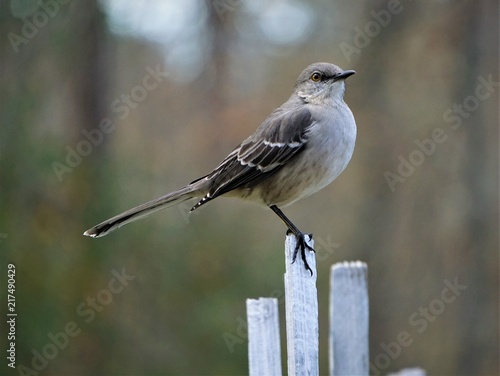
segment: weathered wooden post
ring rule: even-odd
[[[299,252],[296,261],[292,263],[293,255],[296,244],[296,239],[294,235],[288,235],[285,244],[285,256],[286,270],[284,278],[285,282],[285,295],[286,317],[288,372],[289,376],[300,375],[319,375],[319,343],[318,320],[318,305],[316,284],[317,276],[315,254],[310,251],[306,250],[306,259],[312,271],[312,275],[305,267]],[[312,248],[314,244],[311,238],[309,244]]]
[[[330,333],[329,344],[330,376],[348,375],[369,376],[369,343],[368,339],[369,315],[367,280],[367,264],[356,260],[356,262],[345,262],[334,264],[331,269],[330,304]]]
[[[278,301],[276,298],[260,298],[258,299],[246,299],[248,327],[249,349],[249,372],[250,376],[282,376],[281,355],[279,328]]]

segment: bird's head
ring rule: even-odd
[[[295,93],[306,102],[313,102],[326,100],[341,101],[343,98],[345,87],[344,80],[351,75],[355,74],[355,70],[343,70],[339,67],[333,64],[327,63],[314,63],[307,67],[298,77],[295,87]]]

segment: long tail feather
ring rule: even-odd
[[[189,185],[178,190],[161,197],[145,203],[124,212],[97,225],[84,232],[84,235],[96,238],[104,236],[113,231],[131,222],[141,219],[159,211],[175,205],[183,201],[185,201],[195,196],[195,191],[192,185]]]

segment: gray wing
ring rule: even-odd
[[[248,138],[228,155],[213,172],[193,182],[204,179],[209,182],[208,191],[204,198],[195,205],[192,210],[221,195],[237,188],[251,188],[274,174],[287,162],[302,152],[307,145],[307,133],[313,122],[311,114],[306,108],[292,110],[280,107],[271,114],[262,124],[253,135]]]

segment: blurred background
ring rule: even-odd
[[[16,372],[2,365],[1,373],[43,375],[247,375],[247,358],[245,298],[283,295],[285,226],[271,211],[232,199],[218,199],[189,216],[190,202],[135,223],[99,240],[81,236],[84,230],[135,205],[157,197],[209,172],[275,108],[288,99],[298,74],[312,62],[327,61],[358,72],[347,80],[346,100],[357,119],[358,138],[354,156],[348,168],[329,188],[284,210],[300,229],[314,234],[317,247],[321,373],[328,373],[327,356],[329,269],[334,262],[363,259],[369,266],[371,374],[383,374],[418,365],[433,375],[498,375],[499,309],[499,65],[498,1],[405,0],[357,1],[170,0],[126,1],[5,0],[1,2],[1,176],[0,245],[2,314],[7,310],[7,264],[16,267]],[[403,331],[412,339],[408,346],[394,345]],[[5,355],[8,340],[2,336],[0,347]],[[2,334],[7,332],[6,320],[1,319]]]

